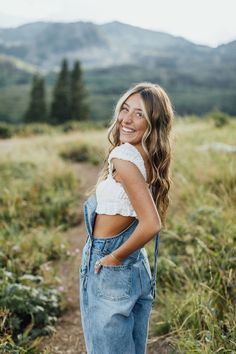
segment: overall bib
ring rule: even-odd
[[[83,250],[80,268],[80,307],[82,324],[86,347],[88,354],[145,354],[147,344],[149,324],[149,319],[155,296],[156,286],[156,269],[159,244],[159,232],[155,237],[154,271],[152,275],[146,250],[144,247],[135,251],[124,260],[122,265],[113,266],[103,265],[100,269],[98,273],[94,273],[95,262],[116,249],[127,240],[134,231],[138,223],[138,219],[133,220],[127,228],[118,234],[111,237],[100,238],[93,236],[93,229],[96,213],[95,211],[97,202],[95,195],[91,195],[83,204],[84,216],[85,224],[87,232],[87,239]]]

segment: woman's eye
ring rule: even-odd
[[[137,114],[140,118],[144,116],[143,115],[142,113],[137,113]]]

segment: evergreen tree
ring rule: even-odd
[[[69,77],[68,64],[66,59],[65,58],[62,62],[61,69],[56,83],[54,89],[52,102],[51,107],[50,115],[50,119],[52,123],[57,123],[61,124],[70,119],[70,101],[69,94],[70,88]]]
[[[39,75],[40,74],[35,74],[33,77],[31,90],[30,95],[30,102],[27,110],[24,116],[24,120],[26,123],[35,122],[45,122],[47,119],[47,113],[45,97],[45,87],[44,78]]]
[[[80,64],[81,63],[77,60],[74,64],[73,70],[71,71],[70,80],[70,119],[75,120],[80,120],[80,121],[89,119],[88,118],[89,112],[89,110],[88,106],[85,101],[86,97],[86,91],[83,83],[82,76],[82,72]]]

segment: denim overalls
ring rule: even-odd
[[[138,223],[138,219],[133,220],[127,228],[118,234],[111,237],[100,238],[93,236],[93,229],[96,213],[96,199],[95,195],[91,195],[83,204],[85,224],[88,233],[86,243],[83,249],[81,265],[80,266],[80,307],[82,324],[86,347],[88,354],[144,354],[146,350],[149,325],[149,319],[155,296],[156,284],[156,270],[159,240],[159,232],[155,238],[154,270],[152,276],[146,250],[144,247],[135,251],[124,260],[122,265],[113,266],[103,265],[100,269],[98,273],[94,273],[95,262],[99,259],[112,252],[128,239],[135,229]]]

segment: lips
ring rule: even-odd
[[[127,128],[123,126],[121,126],[122,133],[123,132],[127,134],[128,132],[128,134],[136,132],[134,131],[136,130],[129,128]]]

